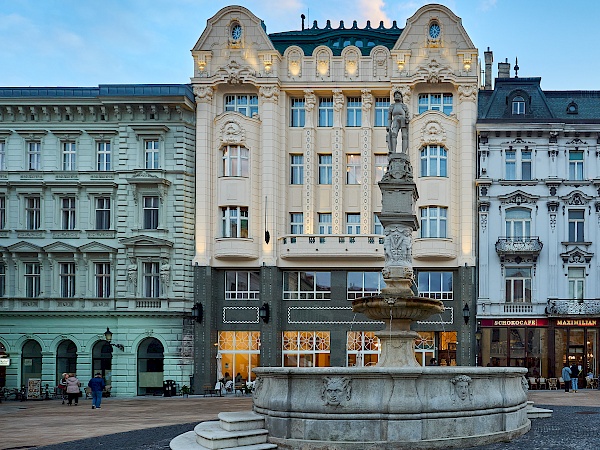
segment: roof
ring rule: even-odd
[[[312,55],[315,48],[321,45],[329,47],[335,56],[340,56],[343,49],[348,46],[353,45],[359,48],[363,56],[367,56],[375,46],[380,44],[392,50],[403,30],[397,27],[395,20],[390,28],[385,28],[382,21],[378,28],[372,28],[369,20],[365,28],[359,29],[355,20],[351,28],[345,28],[344,22],[340,20],[340,26],[335,30],[328,19],[325,28],[318,28],[317,21],[314,21],[312,28],[301,30],[268,34],[275,48],[282,54],[291,46],[296,45],[302,48],[305,55]]]

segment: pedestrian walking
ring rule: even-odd
[[[67,400],[67,395],[66,391],[67,385],[66,379],[69,377],[68,373],[63,373],[57,387],[58,387],[61,397],[63,406],[65,403],[66,398]]]
[[[572,390],[576,393],[578,389],[578,378],[580,374],[580,370],[576,364],[574,363],[571,367],[570,369],[571,373],[571,378]]]
[[[73,400],[75,400],[75,406],[78,406],[78,401],[80,393],[80,388],[81,384],[77,377],[72,372],[66,380],[67,386],[66,390],[68,398],[68,406],[72,405]]]
[[[561,374],[564,382],[565,392],[568,393],[569,391],[569,386],[571,383],[571,370],[569,367],[568,362],[565,361],[563,369]]]
[[[94,377],[89,380],[88,385],[91,389],[92,397],[92,409],[100,409],[101,407],[102,394],[106,384],[102,377],[101,373],[96,373]]]

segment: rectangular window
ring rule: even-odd
[[[223,155],[222,158],[223,163],[222,170],[222,175],[226,177],[249,177],[249,151],[247,148],[237,145],[228,145],[223,147],[222,151]]]
[[[75,263],[60,263],[60,287],[61,297],[75,297]]]
[[[1,141],[3,142],[0,142],[0,171],[6,170],[6,159],[5,146],[5,142]]]
[[[356,235],[360,234],[360,213],[346,213],[346,227],[347,234]]]
[[[319,108],[318,112],[319,122],[319,127],[333,127],[333,98],[319,98]]]
[[[347,154],[346,157],[347,162],[346,169],[346,183],[349,185],[357,185],[362,183],[361,170],[361,166],[360,155],[356,154]]]
[[[144,292],[144,297],[149,298],[156,298],[160,297],[160,285],[159,262],[143,262]]]
[[[382,98],[375,98],[375,127],[387,127],[387,119],[388,111],[390,104],[390,99],[386,97]]]
[[[519,151],[510,149],[505,151],[505,180],[532,180],[532,152],[529,150],[521,150]]]
[[[248,117],[252,117],[258,114],[258,95],[227,95],[225,98],[225,111],[234,111],[242,114]]]
[[[143,196],[143,229],[158,229],[159,221],[159,198],[156,196]]]
[[[95,281],[96,297],[103,298],[109,298],[111,294],[111,276],[110,263],[95,263]]]
[[[523,150],[521,153],[521,180],[532,180],[532,152],[528,150],[527,151]]]
[[[291,127],[305,127],[305,100],[302,98],[291,98]]]
[[[95,230],[109,230],[111,226],[110,218],[111,214],[110,197],[95,197]]]
[[[36,230],[40,229],[41,225],[41,201],[40,197],[37,196],[33,197],[29,197],[25,198],[26,230]]]
[[[2,297],[6,295],[6,267],[4,264],[0,264],[0,297]]]
[[[145,140],[145,169],[159,169],[159,140]]]
[[[506,268],[505,273],[505,286],[506,290],[505,295],[506,302],[531,302],[531,291],[532,287],[531,268]]]
[[[39,297],[41,292],[41,269],[39,263],[25,263],[25,293],[26,297]]]
[[[568,227],[569,231],[568,242],[584,242],[584,224],[585,210],[568,210]]]
[[[443,147],[435,145],[428,145],[421,149],[421,177],[447,177],[447,150]]]
[[[225,300],[260,300],[260,272],[242,271],[225,271]]]
[[[283,300],[322,300],[331,298],[331,272],[283,272]]]
[[[293,234],[303,234],[303,213],[290,213],[290,233]]]
[[[63,142],[62,147],[63,152],[62,153],[62,165],[64,171],[73,171],[77,170],[76,167],[76,146],[75,142]]]
[[[0,196],[0,230],[6,229],[6,197],[4,196]]]
[[[282,331],[282,361],[283,367],[330,367],[330,332],[326,331]]]
[[[332,184],[332,154],[320,154],[319,157],[319,168],[318,166],[319,174],[319,184],[323,184],[330,185]]]
[[[374,332],[362,331],[347,331],[347,367],[362,367],[373,366],[377,364],[381,351],[381,346],[379,338],[375,334]]]
[[[420,94],[418,101],[418,109],[419,115],[429,110],[436,111],[440,111],[447,115],[451,114],[453,110],[453,95],[448,93],[440,94]]]
[[[319,234],[324,235],[332,234],[332,217],[331,213],[319,213],[318,216],[318,222]]]
[[[97,142],[97,171],[111,171],[111,144],[108,142]]]
[[[568,269],[569,296],[570,299],[584,300],[585,275],[585,269],[580,267],[574,268],[573,267]]]
[[[442,300],[453,300],[453,276],[452,272],[423,272],[419,271],[417,279],[419,296],[427,298]]]
[[[421,238],[447,238],[447,208],[441,207],[423,207],[421,210]]]
[[[28,142],[28,169],[37,171],[41,169],[41,142]]]
[[[377,184],[380,180],[381,181],[388,168],[388,156],[385,154],[375,154],[375,177],[374,179]]]
[[[248,238],[248,207],[226,207],[222,209],[222,216],[223,224],[222,237],[231,238]]]
[[[295,185],[303,185],[304,163],[304,159],[302,154],[291,154],[290,157],[290,164],[291,168],[290,177],[290,184]]]
[[[511,208],[506,211],[506,219],[505,223],[506,237],[514,240],[519,239],[531,237],[531,212],[529,209],[521,208]]]
[[[509,150],[505,152],[505,158],[506,178],[508,180],[516,180],[516,151]]]
[[[347,97],[347,120],[346,125],[349,127],[360,127],[362,123],[362,99],[359,97]]]
[[[75,198],[71,197],[64,197],[60,199],[61,205],[61,229],[66,230],[74,230],[76,226],[76,213]]]
[[[354,300],[361,297],[378,295],[385,286],[386,286],[381,271],[376,272],[347,272],[347,300]]]
[[[584,170],[583,171],[584,156],[583,151],[569,151],[569,180],[584,180],[583,176]]]
[[[377,214],[374,214],[374,225],[373,232],[374,234],[383,235],[384,233],[384,229]]]

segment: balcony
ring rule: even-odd
[[[529,259],[536,261],[542,249],[543,244],[538,237],[532,236],[534,237],[500,237],[495,245],[496,253],[502,258],[508,256],[515,257],[519,257],[523,259]]]
[[[600,299],[548,299],[547,312],[548,316],[560,317],[561,316],[579,316],[583,315],[588,316],[600,316]]]
[[[480,301],[478,303],[478,309],[477,313],[478,317],[484,317],[488,316],[493,317],[513,317],[546,316],[546,304],[542,303],[514,302],[516,303]]]
[[[383,246],[384,238],[380,235],[289,235],[281,238],[280,243],[281,252],[280,256],[282,259],[325,258],[356,258],[378,260],[384,261],[384,253]]]

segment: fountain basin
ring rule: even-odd
[[[359,312],[374,320],[389,320],[391,316],[394,319],[408,319],[412,321],[423,320],[434,314],[440,314],[444,312],[443,303],[439,300],[415,296],[405,297],[399,297],[393,294],[386,294],[385,292],[379,295],[368,297],[362,297],[352,301],[352,306],[353,312]]]
[[[340,450],[440,448],[459,448],[509,440],[530,430],[530,422],[527,417],[527,395],[521,383],[526,369],[514,368],[431,367],[311,368],[261,368],[254,369],[258,378],[254,394],[254,411],[265,416],[265,425],[269,432],[269,441],[284,449],[321,450],[334,448]]]

